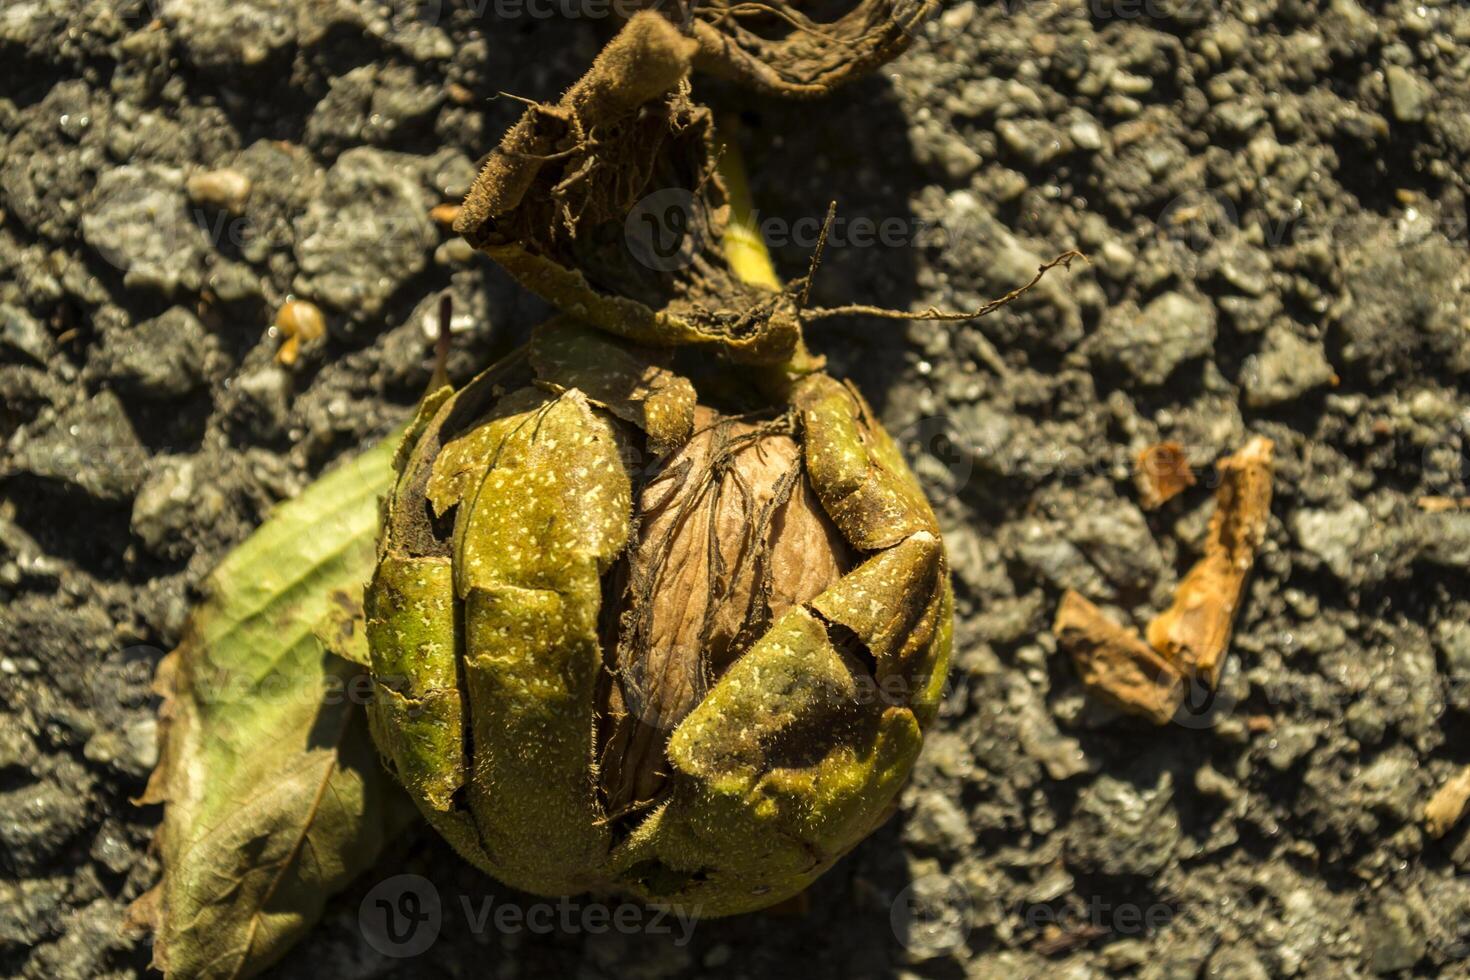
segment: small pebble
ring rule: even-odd
[[[243,213],[252,189],[252,181],[248,176],[237,170],[227,168],[199,173],[192,176],[186,181],[186,191],[191,201],[198,205],[221,209],[237,215]]]

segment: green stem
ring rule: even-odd
[[[730,213],[723,242],[726,260],[736,276],[746,283],[779,291],[782,285],[758,226],[743,158],[736,141],[739,130],[738,120],[733,115],[720,119],[717,134],[723,141],[718,161],[718,169],[726,190]],[[784,362],[754,369],[756,384],[771,397],[787,400],[795,383],[803,377],[824,369],[826,359],[812,353],[806,345],[798,323],[798,338],[791,356]]]

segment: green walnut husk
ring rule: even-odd
[[[153,966],[170,977],[227,978],[251,976],[273,963],[318,919],[328,898],[374,862],[386,841],[414,818],[413,808],[379,764],[360,704],[371,689],[358,666],[338,655],[364,644],[361,608],[363,586],[374,570],[379,498],[392,487],[392,439],[329,473],[281,507],[211,573],[204,586],[208,597],[190,615],[182,644],[161,662],[155,688],[165,699],[160,714],[160,759],[141,802],[166,804],[155,847],[163,866],[162,880],[130,909],[131,920],[154,931]]]
[[[775,0],[758,4],[729,0],[706,0],[686,11],[682,5],[663,6],[665,13],[682,25],[699,45],[695,61],[697,69],[730,79],[770,95],[806,97],[822,95],[843,84],[867,74],[905,51],[926,20],[939,8],[938,0],[844,0],[823,10],[820,20],[810,14],[812,5]]]
[[[538,327],[528,347],[456,392],[443,388],[426,400],[398,455],[398,482],[385,503],[378,566],[365,598],[374,692],[369,725],[386,762],[429,821],[465,858],[509,885],[540,894],[620,892],[721,916],[767,906],[799,892],[888,817],[936,710],[950,652],[952,603],[946,560],[934,517],[894,445],[857,391],[818,371],[794,382],[787,400],[741,413],[706,403],[691,379],[676,372],[667,351],[640,348],[565,318]]]
[[[461,208],[454,229],[508,270],[522,285],[577,318],[640,344],[708,346],[739,362],[773,364],[790,360],[801,344],[795,292],[747,282],[731,266],[722,247],[731,215],[727,188],[718,167],[711,112],[691,99],[688,76],[700,46],[661,16],[647,11],[635,15],[556,105],[532,105],[491,154]],[[670,252],[657,250],[667,240]]]

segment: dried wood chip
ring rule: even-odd
[[[1146,509],[1155,509],[1195,484],[1196,480],[1182,446],[1173,440],[1150,445],[1137,454],[1134,463],[1134,479],[1140,493],[1141,505]]]
[[[1070,653],[1085,687],[1122,710],[1147,717],[1159,724],[1169,721],[1185,696],[1186,684],[1197,679],[1213,690],[1217,685],[1246,580],[1265,532],[1270,513],[1273,442],[1259,436],[1218,464],[1221,481],[1203,555],[1177,588],[1172,605],[1148,624],[1146,644],[1135,632],[1109,620],[1085,598],[1070,590],[1064,596],[1053,628],[1061,647]],[[1151,469],[1143,464],[1150,454],[1184,460],[1178,444],[1162,443],[1139,454],[1140,474]],[[1163,467],[1152,472],[1182,472],[1177,468]]]
[[[1136,631],[1115,623],[1079,593],[1069,590],[1064,596],[1055,620],[1054,632],[1061,647],[1070,654],[1082,681],[1088,690],[1122,711],[1144,717],[1157,724],[1164,724],[1171,720],[1185,695],[1185,681],[1180,671],[1147,645]]]
[[[1422,510],[1428,513],[1441,513],[1458,510],[1470,509],[1470,497],[1428,496],[1422,496],[1417,499],[1416,504]]]
[[[1427,803],[1424,810],[1424,819],[1427,831],[1432,838],[1441,838],[1458,822],[1470,801],[1470,766],[1465,766],[1440,788]]]
[[[1148,643],[1189,677],[1198,677],[1213,691],[1218,681],[1247,577],[1263,539],[1270,514],[1273,442],[1257,436],[1238,452],[1219,461],[1220,484],[1203,555],[1180,584],[1171,607],[1151,621],[1147,631]]]

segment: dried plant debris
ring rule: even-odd
[[[691,101],[687,76],[699,45],[659,15],[646,11],[634,16],[557,105],[532,105],[492,153],[462,207],[454,228],[529,288],[571,315],[641,344],[711,344],[741,361],[775,363],[791,357],[800,336],[792,293],[743,282],[728,265],[722,244],[730,209],[717,161],[710,110]]]
[[[789,2],[782,0],[750,4],[739,0],[717,0],[662,6],[666,13],[698,42],[696,67],[774,95],[817,96],[870,72],[904,52],[927,19],[939,9],[938,0],[829,0],[823,3]]]
[[[276,362],[287,367],[295,365],[303,347],[321,339],[326,333],[325,319],[319,307],[307,301],[292,299],[284,303],[277,312],[275,328],[284,339],[276,354]]]
[[[1061,648],[1071,655],[1083,684],[1108,703],[1161,724],[1169,721],[1180,704],[1188,684],[1197,682],[1212,690],[1217,686],[1248,575],[1265,533],[1270,514],[1273,442],[1257,436],[1238,452],[1218,462],[1220,483],[1203,555],[1179,585],[1170,608],[1154,618],[1148,626],[1146,643],[1134,632],[1109,620],[1085,598],[1069,590],[1060,605],[1053,629]]]
[[[1173,718],[1186,693],[1185,680],[1180,671],[1144,642],[1137,632],[1113,622],[1093,604],[1073,590],[1067,590],[1057,612],[1054,628],[1060,646],[1069,653],[1084,686],[1120,711],[1144,717],[1156,724],[1164,724]]]
[[[1420,496],[1416,501],[1416,506],[1428,513],[1443,513],[1461,510],[1470,510],[1470,497],[1436,496]]]
[[[1146,509],[1156,509],[1185,490],[1194,485],[1196,481],[1183,447],[1178,442],[1166,441],[1147,446],[1135,456],[1134,467],[1135,483],[1139,491],[1141,505]]]
[[[217,568],[207,583],[209,597],[191,616],[184,641],[160,666],[156,687],[163,696],[160,760],[142,802],[166,804],[155,846],[163,863],[163,880],[133,906],[132,917],[155,930],[154,965],[172,977],[220,978],[252,975],[278,959],[319,916],[327,898],[373,862],[386,839],[411,818],[412,808],[378,763],[360,703],[345,694],[362,669],[329,650],[361,645],[364,632],[360,607],[363,583],[372,571],[379,495],[390,486],[392,445],[388,442],[329,474],[279,510]]]
[[[1424,808],[1424,822],[1428,834],[1435,839],[1445,836],[1461,817],[1470,801],[1470,765],[1462,768],[1453,776],[1433,795]]]
[[[952,597],[935,519],[893,445],[857,392],[818,372],[797,383],[790,403],[740,418],[700,401],[689,383],[663,366],[660,355],[562,317],[537,328],[528,351],[495,367],[455,394],[446,388],[424,405],[399,456],[400,478],[386,508],[379,566],[367,594],[367,626],[376,694],[368,714],[383,756],[431,824],[468,860],[510,885],[543,894],[612,890],[723,914],[763,907],[798,892],[887,817],[935,712],[949,654]]]
[[[1210,523],[1203,555],[1178,586],[1171,607],[1151,621],[1146,634],[1150,644],[1189,676],[1201,679],[1213,690],[1218,682],[1233,625],[1256,553],[1264,538],[1270,515],[1274,443],[1263,437],[1255,437],[1240,450],[1216,464],[1220,483],[1216,493],[1216,509]]]

